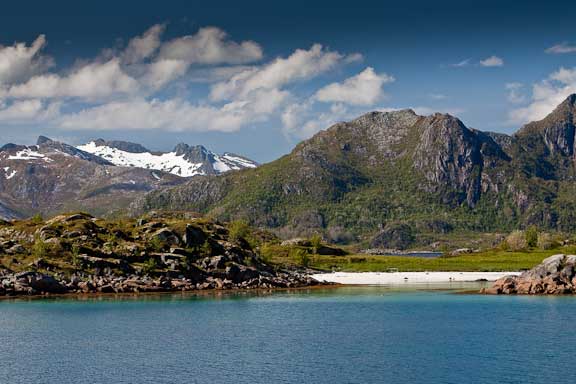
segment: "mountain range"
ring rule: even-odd
[[[0,213],[5,218],[83,209],[96,214],[118,214],[139,215],[150,210],[192,210],[225,220],[241,219],[257,226],[271,229],[284,238],[320,232],[333,242],[371,241],[374,245],[391,234],[410,240],[415,233],[446,233],[454,230],[471,231],[505,231],[532,225],[563,231],[576,230],[575,134],[576,120],[576,95],[571,95],[544,119],[526,125],[512,135],[470,129],[455,116],[438,113],[423,117],[408,109],[391,112],[370,112],[351,121],[338,123],[298,144],[292,152],[274,161],[259,166],[246,158],[231,154],[217,155],[200,146],[179,145],[171,152],[153,152],[135,143],[97,140],[76,148],[41,136],[36,146],[5,145],[0,150]]]
[[[138,144],[120,141],[105,141],[101,139],[76,147],[40,136],[36,145],[30,146],[7,144],[0,148],[0,217],[8,219],[30,216],[38,213],[49,215],[65,211],[83,210],[100,215],[109,215],[125,209],[136,197],[158,188],[180,184],[190,177],[198,175],[213,175],[246,167],[256,167],[257,163],[241,156],[227,153],[218,155],[201,146],[177,145],[173,152],[152,152]]]
[[[404,228],[410,237],[412,232],[447,232],[455,229],[481,231],[509,230],[533,224],[545,228],[568,231],[576,229],[575,137],[576,115],[576,95],[571,95],[543,120],[527,124],[513,135],[485,132],[466,127],[459,119],[448,114],[418,115],[409,109],[391,112],[371,112],[349,122],[338,123],[296,146],[290,154],[260,167],[222,175],[194,178],[174,187],[157,189],[139,198],[131,206],[132,215],[152,209],[185,209],[203,212],[226,220],[245,219],[255,225],[271,228],[285,237],[321,232],[334,241],[356,241],[366,239],[366,235],[386,236],[386,232]]]

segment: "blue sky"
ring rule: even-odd
[[[459,116],[468,127],[511,133],[525,122],[542,117],[571,92],[576,92],[576,34],[573,20],[576,4],[569,2],[480,2],[446,1],[374,2],[358,0],[346,6],[324,1],[293,1],[276,4],[269,1],[199,1],[127,2],[105,0],[91,3],[74,1],[32,2],[4,5],[0,20],[0,142],[32,143],[40,133],[76,144],[98,137],[136,141],[156,150],[169,150],[177,143],[203,144],[217,151],[234,151],[265,163],[290,151],[295,143],[338,121],[347,120],[368,111],[413,108],[418,113],[447,112]]]

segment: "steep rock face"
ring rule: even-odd
[[[419,141],[414,151],[413,160],[414,167],[423,173],[427,181],[425,188],[427,192],[436,193],[442,196],[443,202],[447,204],[460,204],[464,203],[473,208],[480,198],[483,191],[483,181],[485,181],[484,192],[493,189],[497,190],[496,181],[491,179],[489,169],[509,161],[508,157],[501,148],[490,136],[478,131],[469,129],[457,118],[444,114],[434,114],[423,119],[418,123]]]
[[[518,140],[520,145],[530,157],[535,158],[541,163],[538,169],[541,177],[548,178],[560,178],[571,177],[573,180],[573,175],[566,172],[568,169],[573,172],[574,168],[575,156],[576,116],[576,95],[571,95],[563,102],[551,113],[542,120],[527,124],[518,131],[515,136]]]

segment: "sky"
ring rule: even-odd
[[[0,143],[33,144],[39,134],[76,145],[97,138],[136,141],[153,150],[170,150],[178,143],[201,144],[217,152],[234,152],[264,163],[289,152],[295,144],[338,121],[347,121],[369,111],[411,108],[423,115],[440,112],[456,115],[470,128],[511,133],[528,121],[541,119],[567,96],[576,91],[576,2],[508,1],[355,1],[347,4],[330,1],[141,1],[135,2],[101,0],[97,2],[61,1],[3,3],[0,23]]]

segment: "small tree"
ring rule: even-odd
[[[532,225],[526,230],[525,235],[526,245],[531,248],[533,248],[537,247],[538,243],[538,230],[536,226]]]
[[[312,245],[312,250],[313,254],[317,254],[317,253],[319,249],[322,245],[322,237],[318,234],[314,234],[310,239],[311,247]]]

